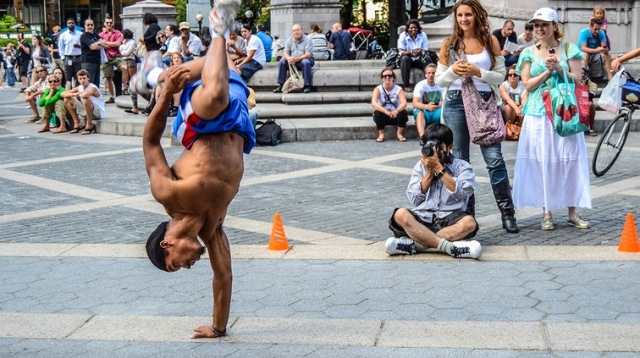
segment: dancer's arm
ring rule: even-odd
[[[165,73],[167,79],[155,106],[146,123],[143,135],[143,148],[146,165],[146,169],[150,179],[150,184],[153,196],[157,200],[162,203],[167,196],[170,195],[169,188],[166,184],[170,182],[172,177],[172,173],[169,167],[163,150],[160,144],[160,140],[166,127],[167,118],[170,102],[173,94],[181,91],[189,80],[189,70],[182,66],[172,66]]]

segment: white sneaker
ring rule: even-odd
[[[212,35],[216,34],[223,37],[227,30],[234,21],[241,4],[241,0],[214,0],[214,6],[211,11],[209,16],[210,28]]]
[[[412,255],[416,253],[416,247],[413,240],[407,237],[395,238],[396,237],[391,237],[385,241],[385,250],[387,254],[392,255]]]
[[[451,256],[455,258],[471,258],[475,259],[479,258],[482,254],[482,248],[479,242],[475,240],[471,240],[467,241],[466,240],[462,241],[458,241],[452,242]]]

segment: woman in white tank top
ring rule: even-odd
[[[505,73],[504,58],[501,53],[498,41],[490,32],[487,12],[482,6],[479,0],[460,0],[453,8],[454,22],[452,35],[443,41],[436,77],[436,82],[441,88],[448,88],[444,104],[443,117],[445,122],[454,133],[453,156],[469,162],[469,149],[470,139],[467,122],[474,118],[466,118],[461,90],[461,77],[471,77],[477,89],[486,101],[492,94],[499,100],[498,86],[504,81]],[[495,199],[500,212],[503,226],[509,234],[520,232],[516,222],[507,169],[501,151],[501,143],[490,146],[480,146],[481,151],[488,171]],[[460,61],[449,63],[449,46],[453,46],[456,53],[465,53],[467,63]],[[467,212],[475,215],[475,198],[473,195],[469,200]]]
[[[400,86],[395,84],[396,76],[394,72],[391,68],[384,68],[381,73],[382,84],[376,87],[373,92],[372,97],[371,104],[374,109],[373,118],[379,133],[377,142],[384,142],[385,138],[385,125],[397,125],[397,139],[402,142],[407,141],[403,135],[404,129],[408,120],[408,115],[406,110],[407,102],[405,95]]]

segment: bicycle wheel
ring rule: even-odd
[[[629,112],[625,112],[617,115],[602,135],[595,150],[592,162],[592,172],[598,177],[604,175],[614,164],[621,152],[626,141],[629,130]]]

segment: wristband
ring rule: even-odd
[[[222,332],[218,331],[214,328],[213,323],[211,326],[212,331],[220,337],[226,336],[226,329],[223,331]]]

